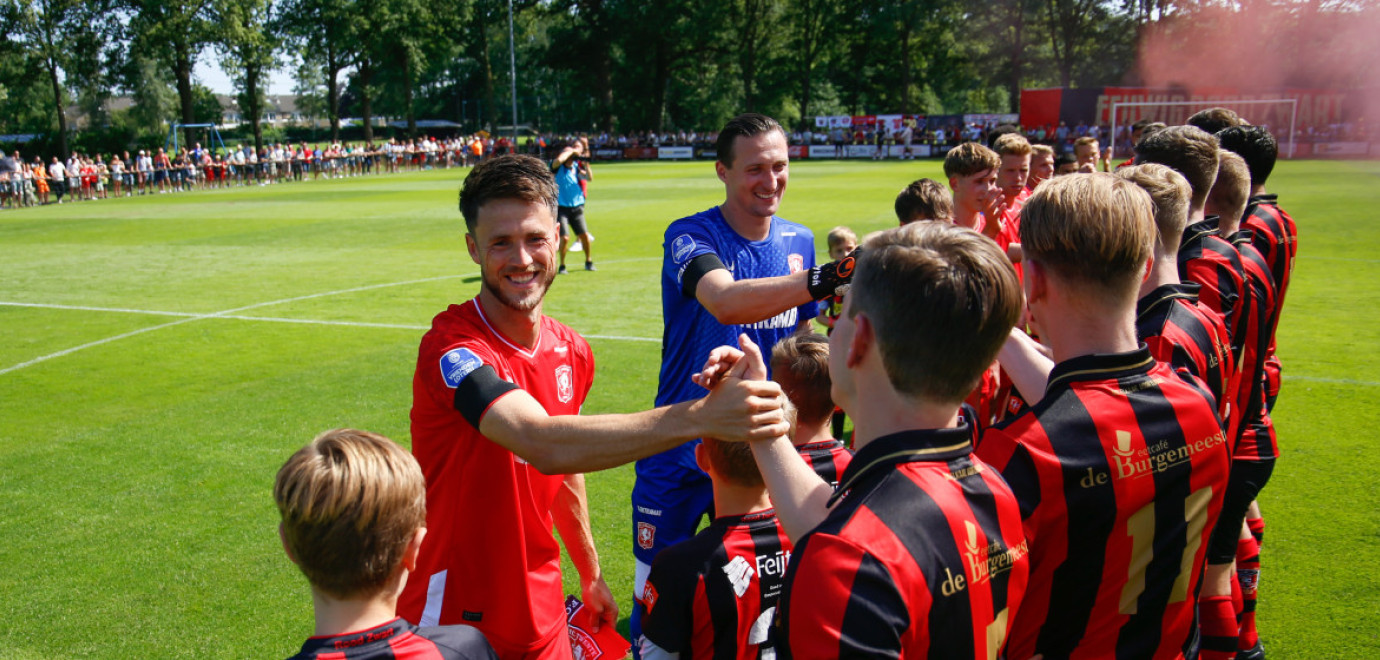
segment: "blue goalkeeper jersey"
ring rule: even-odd
[[[686,267],[699,256],[714,254],[737,280],[756,279],[785,275],[815,266],[814,238],[810,229],[796,223],[773,216],[769,236],[761,241],[748,241],[731,228],[717,206],[697,214],[672,222],[665,233],[661,284],[664,326],[662,361],[655,404],[659,406],[700,398],[708,392],[691,381],[690,376],[701,369],[710,350],[722,345],[737,346],[737,335],[746,332],[768,357],[775,343],[793,332],[800,321],[813,318],[817,313],[817,303],[809,302],[758,322],[744,325],[722,325],[697,301],[693,291],[683,292]]]

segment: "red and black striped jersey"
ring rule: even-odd
[[[1275,292],[1268,262],[1252,243],[1251,230],[1243,230],[1236,235],[1234,242],[1241,255],[1251,300],[1243,319],[1246,338],[1240,370],[1241,374],[1235,405],[1241,409],[1242,423],[1234,442],[1233,458],[1237,460],[1269,460],[1279,456],[1272,425],[1268,423],[1266,407],[1266,381],[1265,366],[1275,322]]]
[[[642,659],[660,658],[660,653],[673,653],[684,659],[746,660],[772,656],[777,645],[773,622],[791,553],[791,545],[772,509],[745,514],[719,517],[692,538],[663,550],[655,559],[642,595],[647,609],[642,621]]]
[[[1181,658],[1196,637],[1195,606],[1210,533],[1220,513],[1230,467],[1228,445],[1209,392],[1176,376],[1143,347],[1127,353],[1084,356],[1061,362],[1051,372],[1045,396],[1020,417],[985,433],[977,455],[1000,470],[1020,502],[1030,549],[1030,583],[1007,644],[1006,657],[1023,659],[1039,653],[1048,658]]]
[[[1204,220],[1190,225],[1184,231],[1177,257],[1180,280],[1200,283],[1199,301],[1220,316],[1232,339],[1232,350],[1235,361],[1239,366],[1243,340],[1237,321],[1242,314],[1245,304],[1244,277],[1239,254],[1230,242],[1218,236],[1218,216],[1210,216]]]
[[[1174,370],[1198,379],[1216,399],[1219,416],[1225,423],[1236,392],[1235,369],[1230,348],[1230,338],[1220,318],[1197,301],[1198,284],[1193,282],[1159,286],[1137,301],[1136,333],[1157,361],[1168,363]]]
[[[842,442],[836,439],[831,439],[826,441],[812,442],[797,446],[796,449],[808,465],[826,482],[835,487],[854,455]]]
[[[1250,229],[1253,233],[1251,241],[1268,263],[1277,295],[1277,304],[1281,305],[1287,290],[1298,248],[1297,227],[1291,216],[1277,205],[1277,195],[1268,194],[1251,197],[1241,223],[1241,229]]]
[[[1275,300],[1274,327],[1271,332],[1265,367],[1267,382],[1267,403],[1277,396],[1280,382],[1281,365],[1277,357],[1275,336],[1298,248],[1297,226],[1291,216],[1279,207],[1276,195],[1258,195],[1251,198],[1240,227],[1253,231],[1252,242],[1269,264],[1275,287]]]
[[[460,625],[418,628],[399,617],[390,622],[367,630],[331,636],[310,637],[302,646],[300,652],[288,660],[497,660],[497,656],[483,635],[473,627]]]
[[[801,539],[790,566],[780,612],[781,655],[788,658],[890,657],[897,658],[995,658],[1018,609],[1028,576],[1027,553],[1017,501],[995,470],[972,456],[971,429],[964,424],[952,429],[901,432],[873,440],[857,452],[831,501],[828,518]]]

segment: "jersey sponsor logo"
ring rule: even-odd
[[[567,403],[573,398],[574,392],[572,367],[568,365],[561,365],[556,368],[555,373],[558,400],[563,403]]]
[[[653,516],[662,516],[663,513],[662,510],[645,507],[639,505],[636,508],[637,512]]]
[[[757,574],[763,576],[784,576],[790,557],[790,552],[785,550],[781,550],[771,555],[765,556],[759,555],[755,557]]]
[[[472,372],[483,364],[482,360],[467,348],[456,348],[445,353],[440,359],[440,371],[446,385],[451,388],[455,388]]]
[[[638,521],[637,526],[637,543],[641,548],[649,550],[653,548],[656,528],[650,523]]]
[[[680,264],[684,263],[696,246],[695,240],[687,234],[681,234],[674,239],[672,243],[672,258],[675,263]]]
[[[967,564],[967,573],[971,584],[982,584],[1011,570],[1017,561],[1028,553],[1026,540],[1008,549],[1003,546],[999,538],[985,545],[980,545],[977,536],[978,528],[972,521],[964,521],[966,529],[966,539],[963,550],[964,559]]]
[[[803,264],[805,263],[802,255],[796,253],[788,254],[789,273],[794,273],[799,272],[804,269]]]
[[[753,578],[756,574],[752,564],[741,556],[736,556],[722,568],[732,587],[736,597],[741,598],[746,592]]]
[[[741,327],[745,329],[762,330],[794,328],[797,324],[798,312],[797,308],[792,308],[788,310],[768,319],[754,323],[742,325]]]
[[[1178,466],[1191,464],[1193,457],[1201,453],[1216,450],[1226,444],[1225,434],[1219,430],[1217,433],[1180,446],[1172,446],[1166,439],[1139,449],[1133,448],[1131,433],[1118,430],[1112,456],[1117,479],[1137,478],[1164,472]]]

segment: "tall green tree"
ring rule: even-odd
[[[133,14],[129,26],[133,34],[129,50],[148,56],[172,73],[179,101],[180,121],[185,124],[196,123],[195,94],[192,77],[194,66],[206,47],[216,41],[219,31],[214,18],[221,14],[219,7],[226,0],[125,0]],[[185,141],[193,141],[192,129],[186,129]]]
[[[57,127],[57,144],[60,155],[65,158],[68,154],[68,120],[66,113],[69,102],[68,88],[100,80],[104,69],[103,54],[106,45],[117,29],[111,5],[103,0],[6,0],[4,13],[7,33],[13,38],[30,64],[42,71],[51,92],[49,107]]]
[[[274,21],[276,31],[284,37],[302,63],[302,67],[313,80],[319,80],[325,89],[325,113],[330,124],[332,142],[339,142],[341,102],[343,84],[341,73],[356,62],[360,46],[359,37],[363,21],[359,0],[282,0]]]
[[[221,54],[221,64],[239,89],[236,97],[243,117],[247,117],[250,122],[256,151],[263,148],[263,135],[261,123],[265,101],[263,86],[265,76],[275,68],[282,40],[278,32],[278,23],[272,20],[273,0],[226,0],[214,8],[219,13],[216,23],[221,29],[217,47]]]

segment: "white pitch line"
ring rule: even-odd
[[[246,316],[236,312],[319,298],[379,289],[475,276],[472,274],[459,274],[364,286],[279,299],[206,314],[167,311],[52,304],[0,301],[0,306],[137,314],[180,317],[176,321],[140,329],[105,338],[45,355],[1,369],[0,376],[56,358],[137,335],[194,321],[218,318],[270,322],[417,330],[426,330],[429,326],[359,322]],[[608,335],[587,335],[588,339],[647,342],[660,342],[655,338]],[[652,260],[660,257],[643,257],[618,260],[610,260],[606,263],[616,263]]]

